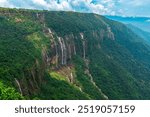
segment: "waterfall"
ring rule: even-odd
[[[21,94],[22,95],[23,95],[22,91],[21,86],[18,80],[15,78],[15,80],[18,86],[19,90]]]
[[[37,20],[39,18],[39,14],[37,12],[36,14]]]
[[[85,46],[85,41],[83,33],[80,33],[81,38],[82,40],[83,52],[83,57],[85,60],[85,52],[86,54],[85,49],[86,44]]]
[[[84,37],[83,33],[80,33],[81,39],[84,39]]]
[[[76,55],[76,51],[75,44],[74,45],[74,55]]]
[[[48,31],[51,35],[52,33],[52,32],[50,28],[48,28]]]
[[[85,60],[85,41],[83,41],[83,57]]]
[[[72,44],[71,44],[73,48],[72,52],[73,52],[72,56],[73,54],[76,55],[76,50],[75,41],[75,37],[72,33],[71,36],[72,40]]]
[[[63,38],[59,37],[58,36],[58,41],[59,41],[61,48],[62,58],[61,62],[62,60],[62,65],[66,64],[67,62],[67,51],[65,43]]]
[[[71,54],[72,55],[71,45],[69,43],[68,45],[69,57],[70,60],[72,58]]]
[[[58,37],[58,40],[60,44],[61,50],[61,52],[62,56],[61,54],[62,59],[61,60],[61,64],[64,64],[64,62],[63,58],[64,54],[63,45],[60,37]]]
[[[67,62],[67,51],[65,43],[63,38],[62,37],[62,41],[64,53],[64,57],[63,61],[64,59],[64,64],[68,63]]]
[[[55,41],[53,35],[53,34],[50,28],[48,28],[48,32],[52,38],[55,43]]]

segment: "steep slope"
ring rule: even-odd
[[[94,14],[86,14],[70,12],[56,12],[24,10],[8,9],[0,8],[0,75],[0,82],[14,89],[12,95],[20,91],[20,99],[24,98],[27,99],[150,99],[150,62],[149,64],[150,56],[150,51],[149,46],[144,43],[141,39],[123,24],[109,20],[107,18]],[[7,88],[3,86],[5,88],[0,88],[0,92]],[[11,98],[15,100],[15,97]]]
[[[145,39],[146,42],[149,43],[150,43],[150,29],[149,31],[150,27],[150,23],[149,20],[150,18],[146,17],[128,17],[114,16],[106,16],[107,18],[117,21],[121,22],[127,25],[128,27],[129,28],[135,33],[142,38]]]
[[[141,29],[134,26],[130,24],[126,25],[135,33],[141,37],[148,43],[150,44],[150,33],[142,30]]]

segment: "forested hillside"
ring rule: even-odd
[[[126,25],[135,33],[145,40],[146,42],[146,43],[150,44],[150,32],[148,32],[144,31],[139,28],[136,27],[131,24]]]
[[[12,9],[0,8],[0,99],[75,99],[150,99],[150,47],[139,37],[123,24],[110,20],[102,16],[94,14],[88,14],[72,12],[43,11],[18,9]]]

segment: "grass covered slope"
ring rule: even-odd
[[[24,10],[8,9],[0,8],[0,84],[0,99],[150,99],[150,81],[149,77],[150,75],[150,47],[144,43],[143,39],[139,37],[124,25],[101,16],[93,14],[87,14],[68,12],[50,12],[46,11]],[[8,94],[1,93],[7,90],[6,86],[10,87],[12,91],[8,91]]]

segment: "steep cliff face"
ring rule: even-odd
[[[1,45],[0,56],[0,81],[11,87],[14,87],[20,94],[26,98],[35,99],[37,98],[42,99],[149,99],[150,86],[149,85],[150,65],[148,62],[150,58],[148,45],[145,45],[141,39],[134,34],[126,27],[122,24],[109,20],[101,16],[93,14],[85,14],[69,12],[58,12],[38,11],[26,10],[4,9],[0,8],[0,41]],[[144,55],[144,59],[140,57]],[[142,96],[146,95],[146,97]]]

